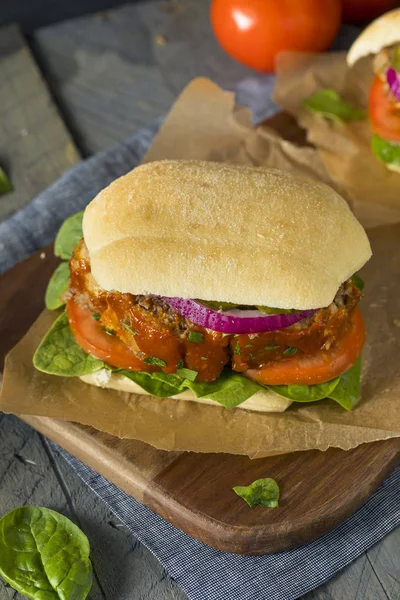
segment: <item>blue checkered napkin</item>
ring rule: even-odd
[[[314,542],[291,551],[255,557],[243,557],[215,550],[184,533],[158,516],[53,443],[55,448],[90,488],[129,529],[160,561],[168,572],[179,584],[191,600],[293,600],[322,584],[400,524],[400,467],[393,473],[363,507],[342,525]]]

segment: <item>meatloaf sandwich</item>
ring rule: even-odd
[[[330,398],[350,410],[359,397],[360,355],[365,339],[365,328],[358,304],[363,283],[356,273],[372,255],[367,236],[343,199],[336,192],[324,184],[277,170],[208,162],[184,161],[162,161],[144,164],[110,184],[88,206],[83,214],[82,235],[69,262],[69,276],[57,306],[66,303],[66,310],[60,314],[35,353],[34,366],[51,375],[78,376],[86,383],[126,392],[173,398],[262,411],[283,411],[293,402],[308,402]]]

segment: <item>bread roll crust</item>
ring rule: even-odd
[[[400,42],[400,9],[395,9],[384,14],[376,19],[367,27],[363,31],[357,38],[350,48],[347,54],[346,59],[348,65],[352,66],[361,58],[370,54],[376,54],[382,49],[390,46],[396,43]]]
[[[109,185],[91,202],[84,213],[83,230],[90,257],[93,276],[102,288],[135,294],[151,294],[232,302],[238,304],[264,305],[281,308],[309,309],[327,306],[331,303],[340,285],[362,266],[372,255],[365,231],[351,212],[346,202],[331,188],[319,182],[278,170],[199,161],[160,161],[142,165]]]

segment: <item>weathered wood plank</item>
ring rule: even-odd
[[[399,558],[400,536],[400,529],[396,529],[387,536],[383,540],[361,556],[332,579],[318,589],[303,596],[302,600],[400,600],[400,563]]]
[[[103,10],[119,4],[119,0],[68,0],[68,3],[61,0],[19,0],[14,0],[11,2],[0,2],[0,24],[6,24],[18,22],[25,33],[33,30],[38,27],[84,14],[89,14],[95,11]]]
[[[252,72],[234,61],[222,51],[215,39],[209,23],[209,2],[194,0],[172,0],[127,5],[109,12],[58,24],[35,32],[36,49],[69,118],[82,140],[86,153],[93,153],[123,140],[129,133],[148,124],[167,111],[183,87],[194,77],[204,75],[231,89],[235,82]]]
[[[73,141],[61,118],[29,50],[17,26],[11,26],[0,29],[0,165],[8,172],[14,187],[14,191],[0,198],[0,221],[28,203],[36,194],[48,186],[67,169],[80,159]]]

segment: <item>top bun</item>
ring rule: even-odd
[[[349,66],[353,66],[359,59],[370,54],[377,54],[382,48],[390,46],[400,41],[400,9],[396,9],[382,15],[370,24],[357,38],[350,48],[347,55],[346,60]]]
[[[278,170],[209,162],[175,160],[149,163],[136,168],[101,191],[85,210],[83,221],[83,231],[91,262],[93,276],[103,289],[138,294],[152,294],[285,308],[308,309],[326,306],[331,303],[340,285],[371,257],[371,249],[365,232],[343,199],[331,188],[319,182]]]

